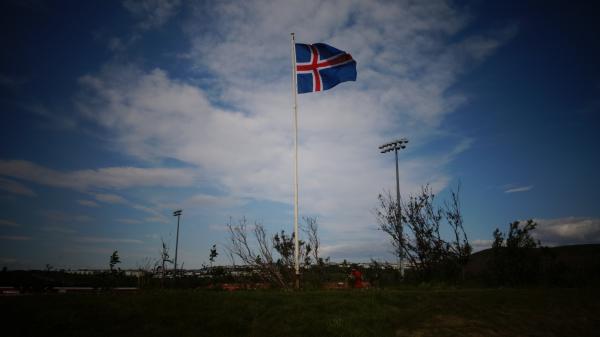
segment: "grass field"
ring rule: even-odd
[[[72,294],[30,295],[0,298],[3,336],[229,336],[520,336],[598,336],[600,329],[600,289],[450,289],[376,290],[310,291],[303,292],[257,291],[224,292],[212,291],[149,291],[131,294]]]

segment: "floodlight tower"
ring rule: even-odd
[[[176,245],[176,248],[174,262],[174,266],[175,276],[177,273],[177,266],[178,246],[178,242],[179,230],[180,218],[182,213],[182,209],[179,209],[173,212],[173,216],[175,216],[178,218],[177,223]]]
[[[394,151],[395,153],[396,167],[396,190],[397,202],[396,227],[400,229],[399,256],[399,266],[401,277],[404,277],[403,254],[403,248],[402,244],[403,238],[403,231],[401,215],[400,192],[399,183],[398,160],[398,151],[402,149],[406,148],[406,144],[408,143],[408,139],[404,138],[399,139],[379,146],[379,149],[382,154],[387,152]]]

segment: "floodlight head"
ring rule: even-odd
[[[395,151],[403,149],[405,149],[408,142],[408,138],[400,138],[396,140],[379,146],[380,152],[381,153],[386,153],[391,151]]]
[[[182,212],[182,210],[180,209],[178,210],[177,210],[173,212],[173,216],[180,216]]]
[[[384,149],[384,148],[392,146],[394,144],[393,142],[391,143],[387,143],[380,146],[379,145],[379,149]]]

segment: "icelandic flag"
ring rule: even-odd
[[[357,74],[356,69],[356,63],[350,54],[323,43],[309,44],[303,44],[295,43],[296,56],[297,89],[299,94],[311,92],[316,92],[332,88],[341,82],[350,81],[356,81]]]

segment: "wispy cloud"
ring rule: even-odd
[[[156,168],[116,167],[63,172],[47,168],[29,161],[17,160],[0,160],[0,175],[8,176],[50,186],[85,191],[94,188],[100,188],[121,189],[135,187],[173,187],[190,186],[198,177],[198,173],[190,169]]]
[[[16,227],[20,227],[21,225],[13,221],[5,219],[0,219],[0,226]]]
[[[98,243],[114,243],[135,244],[141,244],[144,242],[143,241],[135,239],[112,238],[108,237],[85,236],[81,237],[78,237],[74,239],[79,242]]]
[[[168,223],[167,217],[166,217],[164,213],[159,210],[160,207],[149,207],[144,205],[138,204],[131,204],[130,206],[134,209],[146,213],[153,215],[150,217],[145,218],[144,221],[149,222]]]
[[[148,217],[144,219],[145,222],[154,223],[159,223],[166,224],[170,223],[165,216],[157,215],[155,216]]]
[[[100,205],[96,202],[92,200],[85,200],[79,199],[81,200],[77,200],[77,204],[78,203],[81,205],[89,207],[100,207]]]
[[[27,187],[22,184],[12,180],[6,179],[0,177],[0,190],[3,190],[12,193],[25,196],[32,197],[36,196],[36,193],[34,191]]]
[[[532,190],[534,186],[533,185],[529,185],[527,186],[523,186],[510,188],[504,191],[504,193],[511,194],[509,193],[513,193],[526,192]]]
[[[20,88],[21,86],[27,82],[27,80],[22,78],[16,78],[12,77],[2,74],[0,74],[0,87],[2,87],[15,90],[16,89]]]
[[[142,223],[142,221],[137,219],[122,218],[115,220],[118,222],[126,224],[138,224]]]
[[[115,194],[97,193],[95,193],[94,196],[98,201],[111,204],[127,204],[128,202],[127,200],[120,196]]]
[[[228,227],[224,224],[209,224],[208,227],[209,230],[217,232],[226,232],[228,231]]]
[[[17,241],[27,241],[32,240],[32,237],[28,236],[0,236],[0,240]]]
[[[148,234],[144,237],[154,240],[156,240],[160,238],[160,236],[158,234],[154,233],[150,234]]]
[[[106,193],[90,193],[97,201],[104,203],[119,205],[124,205],[132,208],[139,211],[146,213],[152,214],[153,216],[145,219],[145,221],[165,223],[167,222],[165,215],[158,209],[163,207],[151,207],[130,201],[121,196],[116,194]],[[142,223],[142,220],[134,219],[122,219],[117,219],[117,222],[133,224],[136,223]],[[86,205],[96,207],[100,206],[95,202],[93,201],[89,201],[90,205],[86,199]]]
[[[244,200],[239,199],[232,196],[217,196],[205,194],[197,194],[181,202],[183,207],[194,208],[227,208],[231,207],[240,206],[244,204]]]
[[[0,257],[0,263],[12,264],[16,262],[17,262],[17,260],[16,258],[6,257]]]
[[[78,254],[76,255],[85,254],[91,254],[109,256],[114,250],[114,248],[102,247],[94,245],[87,245],[83,246],[68,246],[62,247],[61,252],[68,254]],[[106,268],[103,265],[102,268]]]
[[[41,228],[42,231],[49,232],[54,232],[64,234],[71,234],[76,233],[76,231],[72,229],[64,227],[54,226],[45,226]]]
[[[42,214],[49,222],[58,224],[67,223],[71,224],[84,223],[89,222],[93,220],[93,218],[89,216],[84,214],[68,213],[60,211],[52,210],[42,211]]]
[[[132,13],[137,20],[139,20],[138,25],[141,29],[148,29],[161,27],[163,25],[172,17],[176,14],[181,4],[181,0],[123,0],[123,5],[128,11]]]

